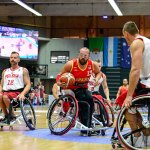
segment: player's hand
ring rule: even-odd
[[[20,94],[19,97],[19,101],[22,101],[20,100],[24,101],[25,97],[23,94]]]
[[[122,106],[122,108],[126,107],[124,108],[129,108],[132,104],[132,96],[127,96]]]
[[[96,78],[92,78],[95,80],[94,87],[98,85],[98,79]]]
[[[111,102],[109,98],[107,98],[108,103],[111,104]]]
[[[57,85],[63,88],[66,88],[67,84],[65,82],[61,82],[59,81],[58,80]]]

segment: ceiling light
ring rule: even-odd
[[[122,12],[120,10],[114,0],[108,0],[111,5],[117,14],[119,16],[123,16]]]
[[[103,18],[106,19],[109,17],[105,15],[104,14]]]
[[[26,4],[20,0],[11,0],[13,1],[20,5],[26,9],[30,11],[36,15],[38,16],[42,16],[42,14],[41,14],[35,10],[30,7]]]

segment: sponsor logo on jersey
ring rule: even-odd
[[[88,69],[91,69],[91,65],[87,66],[90,68]]]
[[[84,78],[76,78],[75,81],[83,81],[81,82],[89,81],[90,78],[86,78],[88,77]]]

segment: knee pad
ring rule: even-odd
[[[128,112],[132,114],[136,114],[137,112],[136,111],[136,107],[130,107],[129,109],[128,107]]]

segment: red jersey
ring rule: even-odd
[[[88,88],[88,82],[92,73],[93,73],[93,64],[92,60],[88,60],[87,64],[84,70],[80,68],[79,64],[78,59],[73,59],[72,62],[72,67],[70,73],[72,73],[74,75],[75,79],[75,85],[70,88],[73,89],[82,88],[80,87],[84,88]]]
[[[120,92],[122,94],[127,91],[128,91],[128,89],[129,85],[126,86],[126,89],[122,84]]]

